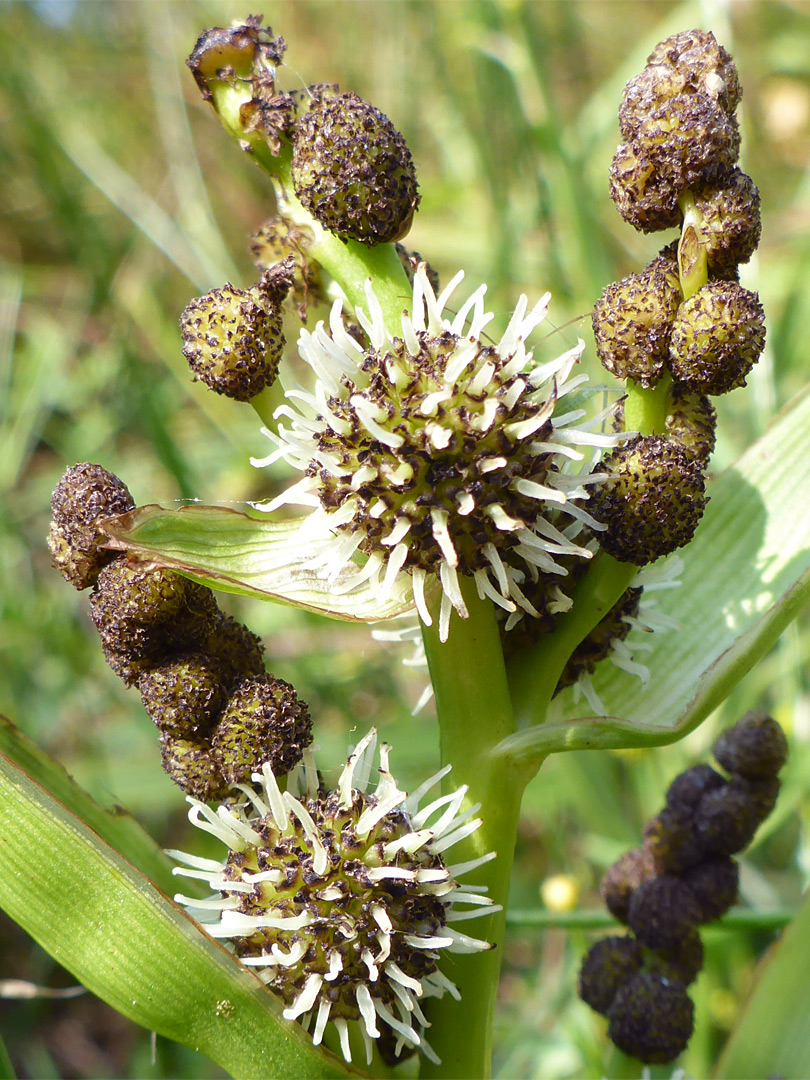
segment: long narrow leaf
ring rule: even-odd
[[[318,1078],[354,1076],[334,1055],[316,1049],[301,1028],[282,1019],[280,1004],[250,972],[207,936],[157,888],[5,756],[0,753],[0,906],[85,986],[133,1021],[206,1054],[235,1077]]]
[[[344,571],[331,581],[324,570],[313,569],[309,564],[333,545],[335,539],[302,542],[300,521],[278,522],[254,518],[227,508],[195,505],[172,510],[149,504],[104,524],[112,545],[156,566],[174,569],[216,589],[272,600],[318,612],[340,620],[369,622],[393,618],[414,606],[411,594],[402,582],[396,585],[387,599],[381,600],[367,581],[345,592],[351,572]]]

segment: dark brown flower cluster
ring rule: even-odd
[[[279,776],[285,774],[300,760],[303,748],[311,743],[311,723],[307,706],[298,698],[293,687],[265,672],[260,639],[220,609],[211,590],[177,573],[129,562],[126,556],[104,548],[103,520],[135,508],[128,489],[117,477],[95,464],[79,464],[68,469],[58,484],[52,500],[53,521],[48,541],[54,564],[78,590],[93,586],[90,600],[91,616],[100,636],[105,657],[112,670],[129,686],[136,684],[146,710],[159,729],[163,766],[182,789],[204,802],[224,796],[231,784],[249,782],[251,773],[266,761]]]
[[[715,759],[730,774],[727,778],[707,764],[695,766],[676,777],[668,789],[664,809],[646,825],[643,845],[626,853],[609,868],[602,882],[601,893],[610,912],[631,930],[631,935],[605,938],[594,945],[584,959],[579,976],[579,994],[584,1001],[609,1019],[608,1035],[618,1048],[648,1064],[670,1062],[685,1048],[693,1029],[693,1006],[685,990],[703,967],[703,949],[697,927],[720,918],[736,900],[738,891],[738,866],[732,857],[746,847],[775,804],[779,788],[777,774],[786,760],[787,746],[783,731],[773,719],[763,713],[749,713],[719,737],[714,748]]]
[[[631,274],[607,287],[593,310],[593,328],[599,359],[611,374],[649,390],[662,382],[667,396],[665,422],[652,444],[633,443],[614,452],[605,463],[617,475],[595,495],[594,512],[609,527],[602,544],[617,559],[644,565],[689,541],[704,511],[702,472],[714,447],[715,412],[709,398],[741,386],[762,352],[765,339],[764,312],[756,294],[738,285],[738,265],[749,260],[760,238],[760,199],[752,181],[736,167],[740,142],[735,110],[742,94],[733,60],[710,33],[692,29],[675,35],[655,47],[643,72],[627,85],[618,118],[624,143],[617,150],[611,170],[611,194],[621,214],[631,225],[645,232],[681,227],[680,243],[667,245],[640,274]],[[651,487],[641,499],[635,492],[635,478],[651,454],[668,483]]]

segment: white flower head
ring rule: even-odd
[[[421,263],[414,276],[412,315],[401,316],[401,336],[390,335],[370,282],[366,286],[368,313],[359,308],[356,314],[369,343],[365,348],[344,326],[340,299],[332,307],[328,330],[321,322],[312,334],[302,329],[298,349],[316,377],[313,390],[291,389],[275,417],[290,422],[267,434],[276,444],[275,452],[253,464],[260,466],[281,458],[304,472],[304,477],[263,509],[298,503],[313,508],[301,525],[302,543],[331,534],[338,538],[316,567],[334,578],[360,557],[354,582],[370,582],[384,598],[404,574],[411,576],[415,605],[424,624],[431,624],[425,593],[435,581],[441,586],[440,637],[446,638],[451,610],[467,615],[458,575],[473,577],[478,593],[508,611],[533,610],[520,584],[542,573],[566,575],[557,556],[574,553],[591,556],[571,541],[569,525],[600,528],[580,504],[597,475],[573,476],[566,466],[584,459],[583,447],[614,445],[618,438],[573,427],[584,411],[560,412],[559,401],[587,379],[570,374],[584,347],[583,343],[545,364],[536,363],[525,342],[546,316],[549,293],[531,309],[522,295],[501,341],[490,345],[481,335],[493,316],[483,309],[484,285],[471,294],[451,319],[443,315],[464,274],[458,273],[437,298]]]
[[[212,936],[226,940],[243,963],[284,1000],[284,1018],[300,1021],[320,1045],[327,1023],[334,1024],[345,1059],[351,1061],[350,1024],[358,1028],[370,1063],[374,1040],[381,1039],[390,1057],[415,1048],[436,1061],[424,1033],[429,1024],[419,1004],[427,997],[459,996],[457,988],[438,968],[443,952],[473,953],[491,946],[454,928],[458,922],[499,910],[478,886],[461,887],[456,879],[494,858],[494,853],[460,864],[446,865],[444,853],[479,828],[478,804],[464,807],[467,788],[435,798],[420,810],[419,801],[450,771],[448,765],[410,794],[400,790],[388,768],[389,746],[379,745],[380,767],[372,769],[377,733],[372,729],[352,751],[333,791],[322,787],[310,750],[287,779],[287,790],[282,792],[269,765],[251,777],[259,788],[237,784],[241,797],[215,810],[189,796],[191,823],[219,838],[230,850],[223,863],[171,850],[171,855],[184,865],[173,872],[207,882],[214,895],[205,901],[176,895]],[[376,770],[377,782],[370,790],[370,778]]]

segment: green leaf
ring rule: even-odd
[[[810,994],[810,893],[805,898],[795,919],[761,963],[754,991],[737,1023],[720,1059],[714,1075],[722,1080],[742,1080],[749,1077],[777,1076],[790,1080],[799,1080],[810,1076],[810,1025],[808,1021],[808,998]]]
[[[316,1049],[299,1025],[282,1020],[280,1004],[259,981],[146,878],[9,759],[0,752],[0,906],[87,988],[138,1024],[205,1054],[235,1077],[322,1078],[358,1075],[331,1053]]]
[[[709,484],[710,502],[693,541],[679,553],[685,562],[680,587],[657,594],[659,610],[677,620],[680,628],[651,635],[651,651],[640,656],[651,672],[646,685],[609,663],[601,663],[592,680],[608,715],[603,717],[583,716],[572,688],[558,695],[549,722],[506,739],[499,748],[506,754],[541,754],[561,750],[652,745],[675,741],[696,727],[729,693],[734,686],[767,651],[810,598],[810,451],[806,435],[810,427],[810,392],[806,392],[778,417],[769,431],[746,452],[737,464]]]
[[[111,545],[157,567],[174,569],[212,588],[275,601],[313,611],[341,620],[371,622],[393,618],[413,608],[412,594],[403,576],[385,600],[381,600],[366,581],[346,592],[341,591],[351,579],[352,571],[344,569],[333,582],[327,579],[325,571],[311,568],[309,564],[335,544],[335,538],[301,542],[301,519],[285,522],[257,519],[227,508],[192,505],[170,511],[151,504],[104,522],[104,532],[110,537]]]

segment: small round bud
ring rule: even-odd
[[[648,850],[639,847],[626,852],[608,868],[601,882],[600,893],[608,909],[618,921],[626,924],[630,899],[636,889],[645,881],[652,879],[656,873]]]
[[[713,34],[697,29],[680,32],[660,42],[650,54],[647,60],[648,67],[658,79],[683,79],[683,88],[706,94],[714,98],[729,112],[733,112],[741,101],[742,91],[735,63],[725,48],[718,44]]]
[[[307,705],[301,701],[292,685],[270,675],[265,675],[240,681],[228,702],[213,733],[212,748],[219,772],[230,783],[249,783],[253,772],[258,771],[263,764],[269,763],[276,775],[286,775],[301,759],[303,749],[311,743],[311,721]]]
[[[222,681],[229,686],[239,679],[250,676],[259,676],[265,673],[264,658],[264,647],[260,638],[230,615],[218,611],[206,636],[201,639],[201,650],[216,660],[220,666]]]
[[[615,643],[623,641],[630,631],[632,618],[637,615],[643,589],[639,588],[629,588],[622,596],[616,604],[579,645],[569,659],[558,683],[556,692],[576,682],[583,673],[593,673],[598,663],[610,654]]]
[[[666,433],[670,438],[679,442],[688,451],[694,455],[703,466],[707,465],[715,446],[717,413],[708,396],[692,393],[677,383],[672,383],[670,389],[668,412],[666,423]]]
[[[631,896],[628,907],[628,924],[640,942],[652,949],[668,950],[677,948],[679,942],[699,925],[700,910],[696,899],[682,879],[672,874],[661,874],[649,880],[641,883]]]
[[[710,281],[680,306],[673,327],[670,343],[670,368],[675,379],[692,391],[700,394],[719,395],[744,385],[748,374],[761,355],[765,341],[764,311],[757,295],[732,282]]]
[[[734,855],[750,843],[757,828],[773,809],[779,789],[779,782],[775,778],[756,781],[750,781],[736,775],[723,787],[707,793],[701,800],[696,812],[696,826],[701,845],[708,854],[719,855]]]
[[[408,232],[419,198],[413,160],[403,137],[383,113],[353,93],[345,93],[334,97],[316,100],[301,119],[295,133],[292,169],[292,181],[296,195],[324,228],[335,233],[343,240],[351,239],[370,245],[399,240]]]
[[[210,745],[204,739],[178,735],[175,731],[165,730],[160,734],[162,767],[182,790],[203,802],[209,802],[223,797],[228,787],[218,772]]]
[[[618,991],[640,970],[643,959],[642,949],[632,936],[617,936],[601,939],[594,944],[583,959],[578,978],[578,996],[595,1011],[606,1015]]]
[[[748,262],[759,244],[761,234],[760,195],[752,180],[738,168],[734,168],[723,180],[721,185],[711,186],[695,194],[695,204],[703,220],[698,229],[699,240],[705,246],[710,268],[717,273],[732,271],[741,263]]]
[[[222,287],[194,300],[186,308],[181,318],[182,350],[194,375],[215,392],[239,401],[248,401],[275,381],[285,342],[280,309],[276,307],[265,308],[256,297],[227,283]]]
[[[673,1061],[685,1048],[692,1033],[694,1024],[694,1007],[682,984],[652,973],[639,973],[618,992],[608,1014],[609,1024],[608,1035],[615,1045],[625,1053],[649,1064],[661,1064]]]
[[[193,736],[209,731],[225,700],[225,690],[217,661],[200,653],[189,653],[167,660],[139,677],[138,686],[144,707],[160,731],[172,730],[179,735]]]
[[[595,306],[592,318],[597,354],[604,367],[618,378],[631,379],[646,387],[655,386],[668,361],[671,327],[682,298],[676,266],[668,269],[656,259],[642,274],[631,274],[607,286]]]
[[[610,478],[594,488],[589,501],[589,509],[595,518],[607,526],[607,530],[599,535],[600,545],[619,561],[644,565],[670,553],[690,541],[706,506],[704,477],[698,460],[677,443],[660,436],[639,436],[624,444],[606,457],[601,465]]]
[[[644,830],[645,846],[649,851],[657,873],[671,873],[678,874],[703,859],[703,852],[698,843],[694,824],[693,813],[685,809],[666,806],[660,813],[650,820]]]
[[[739,885],[739,869],[737,863],[729,856],[720,856],[708,859],[689,869],[683,876],[683,881],[688,885],[698,904],[700,911],[700,924],[712,922],[721,917],[737,900]]]
[[[100,569],[116,557],[117,552],[102,550],[101,545],[107,540],[97,529],[97,523],[106,518],[132,510],[135,504],[127,487],[119,478],[99,465],[91,463],[80,463],[68,468],[59,481],[53,493],[51,505],[53,516],[49,531],[48,544],[53,564],[74,587],[81,590],[95,584]]]
[[[666,806],[692,812],[696,809],[704,795],[708,792],[725,786],[727,781],[708,764],[700,764],[686,770],[675,777],[667,791],[666,798]]]
[[[722,733],[714,745],[713,753],[720,765],[729,772],[753,779],[772,777],[776,775],[785,763],[787,756],[787,741],[779,724],[765,713],[749,712],[736,724]]]
[[[682,94],[660,101],[639,98],[623,102],[619,114],[621,136],[652,163],[658,175],[679,192],[718,181],[730,172],[739,157],[740,135],[736,120],[706,94]]]
[[[670,980],[679,982],[685,987],[690,985],[702,969],[704,961],[704,950],[698,930],[693,930],[680,940],[674,948],[669,950],[652,950],[654,960],[652,964],[653,973],[663,976]]]
[[[326,301],[320,266],[309,258],[308,250],[313,240],[312,230],[290,223],[281,215],[269,218],[251,238],[251,251],[255,264],[263,270],[267,270],[288,257],[293,257],[291,298],[301,321],[305,321],[308,306]]]
[[[668,177],[658,172],[650,158],[638,148],[628,143],[622,143],[617,149],[611,164],[609,177],[611,198],[625,221],[639,231],[646,233],[664,230],[678,226],[682,216],[677,201],[680,190]]]

